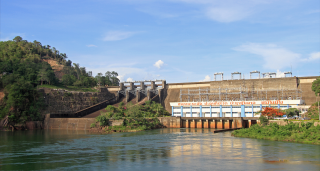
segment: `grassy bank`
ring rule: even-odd
[[[164,127],[163,126],[157,118],[150,119],[146,118],[138,118],[134,119],[124,119],[124,121],[122,125],[118,126],[110,126],[105,128],[106,133],[111,132],[132,132],[148,130],[153,129],[160,128]]]
[[[296,124],[291,122],[287,125],[283,126],[281,126],[275,123],[273,123],[269,125],[264,125],[266,126],[256,124],[254,125],[249,128],[237,130],[232,133],[233,136],[238,137],[254,138],[258,139],[262,139],[278,141],[285,141],[302,143],[315,144],[320,145],[320,125],[316,126],[311,122],[306,122],[308,123],[301,122],[301,127],[297,122]]]
[[[105,132],[125,132],[140,131],[158,128],[162,128],[163,126],[157,117],[166,116],[171,115],[163,108],[161,104],[153,102],[147,101],[145,105],[133,105],[129,103],[127,106],[124,106],[124,103],[120,103],[118,108],[110,105],[106,108],[106,112],[101,114],[101,115],[95,118],[98,123],[91,126],[93,129],[97,128],[97,124],[99,124],[100,128],[104,127],[103,128]],[[118,121],[123,120],[122,124],[117,126],[113,126],[109,125],[109,119],[112,119],[114,121]]]

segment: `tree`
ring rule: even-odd
[[[67,74],[66,74],[62,76],[62,83],[65,85],[73,85],[73,84],[76,80],[76,79],[73,75]]]
[[[47,75],[46,69],[42,68],[44,69],[40,69],[38,75],[39,80],[41,84],[42,85],[44,81],[50,82],[49,81],[49,77]]]
[[[283,114],[284,112],[287,116],[292,117],[295,115],[299,116],[299,110],[295,108],[288,108],[290,109],[283,110]]]
[[[81,72],[80,67],[78,63],[73,63],[74,67],[75,70],[77,75],[77,79],[80,80]]]
[[[312,91],[314,91],[316,96],[318,96],[320,93],[320,77],[318,77],[314,82],[313,80],[312,87]]]
[[[15,42],[19,42],[23,40],[22,37],[18,36],[17,36],[13,39]]]
[[[101,80],[102,76],[102,73],[98,73],[96,77],[97,84],[100,86],[101,84],[102,78]]]
[[[263,116],[267,116],[269,118],[273,118],[277,116],[278,117],[280,117],[284,115],[283,111],[282,113],[280,109],[276,109],[269,107],[267,107],[263,109],[261,113]]]
[[[65,66],[70,66],[71,67],[72,62],[73,61],[69,60],[65,63]]]

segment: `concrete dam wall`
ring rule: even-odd
[[[252,79],[230,80],[203,82],[179,83],[170,83],[166,85],[166,94],[163,99],[163,104],[166,110],[171,113],[172,109],[169,102],[192,101],[196,102],[201,101],[219,101],[227,99],[231,101],[236,101],[240,99],[244,101],[247,100],[253,100],[257,99],[268,100],[285,99],[296,98],[300,98],[305,101],[305,105],[310,105],[316,101],[316,97],[314,93],[311,89],[312,83],[318,77],[289,77],[285,78],[274,78]],[[193,93],[189,91],[196,91],[200,94],[206,93],[203,91],[207,91],[208,96],[200,95],[186,95],[187,93],[191,94]],[[235,91],[242,92],[238,95],[233,95]],[[214,93],[218,94],[220,90],[221,96],[213,95]]]

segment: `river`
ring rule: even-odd
[[[194,171],[199,170],[288,170],[320,171],[320,145],[315,145],[272,141],[232,137],[230,132],[218,133],[214,133],[209,129],[158,129],[148,131],[129,133],[99,134],[94,134],[82,131],[51,130],[0,132],[0,170],[115,170],[150,170],[155,171],[159,170],[163,171],[174,170],[183,171],[190,170]]]

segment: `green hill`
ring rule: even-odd
[[[11,123],[19,123],[31,120],[41,120],[40,110],[46,107],[43,102],[41,94],[38,94],[37,87],[55,87],[80,90],[92,90],[92,87],[99,85],[117,85],[120,83],[116,72],[106,72],[105,76],[100,72],[96,77],[92,77],[92,72],[87,72],[85,68],[67,59],[67,55],[65,53],[61,53],[55,48],[48,45],[43,45],[37,41],[29,42],[18,36],[11,41],[0,41],[0,88],[2,96],[0,100],[0,119],[8,115]]]

